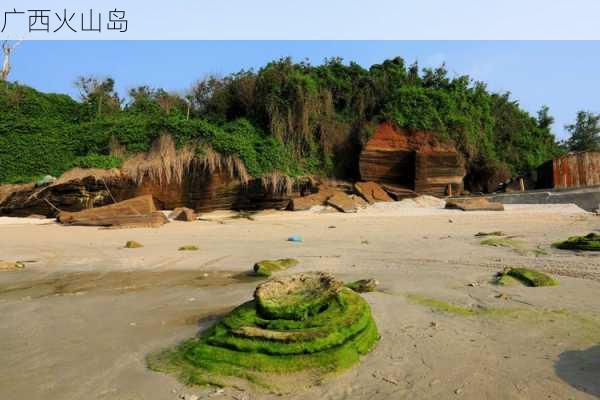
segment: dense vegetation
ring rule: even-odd
[[[560,150],[550,130],[552,119],[544,107],[536,118],[524,111],[506,94],[490,93],[482,82],[474,82],[467,76],[449,77],[444,67],[421,70],[416,63],[408,67],[400,57],[366,69],[354,63],[346,64],[336,58],[317,66],[284,59],[272,62],[257,71],[244,71],[221,78],[211,77],[198,82],[185,97],[146,87],[132,89],[125,104],[115,91],[113,81],[81,78],[76,82],[81,91],[81,101],[76,101],[65,95],[43,94],[31,88],[16,84],[2,84],[0,90],[0,182],[16,182],[47,174],[58,175],[70,167],[118,167],[125,155],[148,150],[154,140],[163,133],[171,134],[178,145],[193,142],[200,153],[208,144],[220,153],[238,155],[254,177],[274,170],[292,176],[307,174],[356,179],[358,154],[374,125],[379,121],[390,120],[401,127],[430,130],[455,141],[468,162],[469,173],[475,177],[481,170],[505,170],[509,174],[526,174]],[[117,147],[126,152],[114,152]]]

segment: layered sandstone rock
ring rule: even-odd
[[[463,159],[451,141],[442,141],[433,133],[422,131],[411,131],[395,128],[391,123],[383,123],[377,127],[374,134],[365,146],[360,156],[359,169],[362,180],[399,186],[421,193],[436,195],[446,195],[449,187],[454,195],[463,191],[463,179],[466,173]]]
[[[67,225],[96,226],[135,227],[157,227],[169,222],[162,212],[157,212],[154,201],[151,195],[146,195],[105,206],[96,208],[92,208],[77,212],[68,212],[64,211],[60,212],[57,218],[60,223]]]

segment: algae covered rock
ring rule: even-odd
[[[197,251],[199,250],[198,246],[194,245],[185,245],[180,247],[179,247],[178,251]]]
[[[142,248],[143,246],[142,244],[136,241],[130,240],[131,241],[127,241],[124,247],[129,249]]]
[[[317,313],[327,306],[336,295],[342,287],[342,283],[329,274],[317,272],[318,273],[303,273],[277,279],[270,280],[259,285],[256,289],[254,295],[257,307],[263,315],[273,318],[293,319],[300,320]]]
[[[600,234],[596,233],[591,233],[584,236],[575,236],[571,237],[567,240],[562,242],[554,243],[553,246],[559,249],[570,250],[598,251],[600,251]]]
[[[498,274],[497,279],[497,284],[506,285],[514,284],[515,280],[527,286],[533,287],[554,286],[558,285],[558,281],[547,275],[539,271],[526,268],[510,268]]]
[[[363,279],[348,283],[344,286],[358,293],[366,293],[375,291],[377,287],[378,283],[375,279]]]
[[[368,303],[357,293],[345,287],[330,275],[322,273],[307,273],[265,282],[254,291],[254,299],[241,305],[198,337],[187,341],[175,348],[149,357],[148,364],[151,369],[178,374],[180,378],[187,383],[243,386],[248,385],[257,386],[272,392],[284,393],[320,383],[325,376],[350,367],[360,360],[361,356],[371,351],[380,338]]]
[[[297,265],[299,262],[295,259],[281,259],[277,260],[264,260],[259,262],[255,264],[253,268],[254,272],[257,276],[269,277],[275,272],[285,270],[292,267]]]

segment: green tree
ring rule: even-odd
[[[93,114],[98,117],[104,114],[108,114],[120,110],[121,102],[118,95],[114,89],[115,82],[111,77],[102,80],[92,77],[85,77],[81,76],[75,81],[75,85],[79,90],[82,101],[89,106]]]
[[[600,114],[596,114],[586,111],[578,111],[576,121],[574,124],[566,125],[565,127],[570,134],[570,138],[566,142],[569,151],[584,151],[591,150],[596,151],[600,150]]]

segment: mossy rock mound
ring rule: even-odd
[[[148,361],[151,369],[178,374],[184,382],[194,384],[235,385],[240,387],[257,386],[275,393],[285,393],[320,383],[325,376],[348,368],[358,362],[361,356],[371,351],[380,338],[368,304],[359,294],[347,288],[328,274],[310,273],[272,281],[270,286],[263,282],[255,292],[254,299],[238,307],[197,338],[185,342],[174,349],[149,357]],[[301,308],[299,312],[287,316],[292,304],[300,305],[310,298],[309,293],[315,294],[317,298],[327,300],[318,302],[318,307]],[[271,312],[265,313],[258,303],[267,299],[274,304],[286,304],[283,308],[274,308],[280,311],[285,310],[286,317],[273,316]],[[287,287],[291,290],[287,293],[282,287]],[[301,289],[302,285],[306,285],[306,290]]]
[[[142,248],[143,246],[142,244],[136,241],[130,240],[131,241],[127,241],[124,247],[128,249]]]
[[[554,286],[558,285],[558,281],[548,275],[538,271],[526,268],[510,268],[498,274],[496,282],[501,285],[509,285],[513,284],[517,281],[527,286],[534,287]]]
[[[591,233],[584,236],[574,236],[565,241],[561,242],[554,243],[553,246],[559,249],[570,250],[595,251],[600,251],[600,234],[595,233]]]
[[[295,259],[281,259],[277,260],[264,260],[259,262],[255,264],[253,268],[254,272],[257,276],[269,277],[275,272],[285,270],[292,267],[297,265],[299,262]]]

